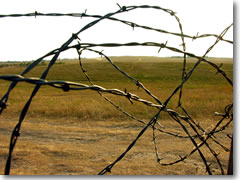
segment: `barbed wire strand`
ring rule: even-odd
[[[118,105],[116,104],[108,98],[105,96],[99,91],[97,91],[100,96],[102,97],[108,102],[112,105],[118,110],[130,118],[139,122],[145,125],[147,124],[143,121],[124,110]],[[81,58],[82,51],[86,49],[82,49],[82,50],[77,49],[77,50],[79,57],[79,64],[82,71],[87,79],[90,83],[91,85],[95,85],[94,84],[90,79],[89,74],[88,76],[87,71],[83,66]],[[160,129],[161,128],[163,128],[163,127],[157,120],[156,124],[157,123],[160,128],[159,128],[155,127],[155,123],[154,125],[151,125],[153,129],[153,130],[157,130],[163,133],[173,136],[181,138],[188,138],[188,136],[183,136]],[[138,80],[135,81],[139,82]],[[108,59],[110,59],[109,56]]]
[[[197,35],[192,36],[192,35],[183,34],[174,32],[170,32],[165,30],[151,27],[145,25],[141,25],[134,22],[124,20],[117,18],[112,17],[108,17],[107,19],[120,22],[126,25],[133,27],[142,28],[148,30],[152,30],[158,32],[172,35],[177,36],[188,38],[194,40],[201,38],[213,37],[217,38],[219,37],[215,34],[203,34],[199,35],[197,32]],[[1,13],[0,18],[7,18],[11,17],[15,18],[20,17],[33,17],[44,16],[49,17],[47,16],[54,17],[61,17],[66,16],[80,18],[87,17],[96,18],[100,18],[103,16],[99,15],[92,15],[85,13],[87,12],[81,13],[43,13],[36,11],[32,13],[20,14],[2,14]],[[225,39],[222,39],[222,41],[224,41],[228,43],[233,44],[233,41]]]
[[[233,114],[229,112],[232,110],[233,105],[232,104],[225,107],[228,107],[227,110],[225,108],[225,113],[223,114],[221,119],[219,120],[211,131],[205,134],[205,139],[198,144],[198,148],[199,148],[203,145],[204,145],[207,140],[217,132],[217,129],[223,121],[224,120],[229,117],[230,119],[230,121],[228,122],[232,122],[233,118]],[[196,146],[190,153],[173,162],[167,163],[163,163],[160,165],[166,166],[173,165],[183,161],[186,159],[196,151],[197,151],[197,150]],[[225,130],[226,127],[228,127],[229,123],[226,124],[228,125],[223,126]],[[231,114],[230,116],[228,115]]]
[[[10,172],[11,163],[12,153],[18,138],[20,131],[21,125],[27,112],[29,107],[31,103],[33,98],[36,94],[40,88],[41,86],[37,84],[34,89],[29,99],[25,105],[22,111],[20,116],[19,121],[13,131],[12,134],[10,142],[8,159],[7,160],[5,169],[5,173],[7,176]],[[75,39],[76,39],[77,35],[96,24],[103,19],[105,19],[105,17],[108,17],[118,13],[122,12],[122,9],[119,10],[113,13],[109,13],[104,16],[101,18],[94,21],[93,21],[82,28],[67,41],[62,45],[58,52],[57,52],[49,63],[48,66],[41,76],[41,79],[45,79],[50,69],[56,61],[62,50],[66,47]],[[128,10],[132,9],[133,8],[128,8]]]
[[[149,122],[140,132],[137,136],[127,148],[115,161],[106,167],[97,174],[99,175],[103,175],[108,172],[111,172],[111,170],[116,163],[120,161],[135,144],[138,140],[141,137],[151,124],[155,123],[159,117],[161,110],[159,110],[153,117]]]
[[[27,82],[35,85],[30,97],[26,103],[20,114],[19,121],[13,130],[10,140],[9,153],[5,168],[5,174],[10,174],[12,154],[20,133],[21,126],[27,112],[33,99],[42,85],[46,85],[55,88],[59,88],[66,92],[73,90],[91,90],[95,91],[118,110],[129,117],[145,125],[134,140],[130,144],[124,152],[112,163],[98,173],[102,175],[108,172],[110,172],[114,165],[122,159],[132,148],[138,140],[151,125],[153,132],[153,136],[154,148],[157,160],[162,165],[172,165],[183,161],[197,150],[206,168],[207,174],[212,174],[210,167],[204,155],[199,148],[203,145],[206,145],[216,160],[218,164],[222,174],[224,174],[223,168],[217,153],[213,150],[207,142],[209,138],[213,139],[216,144],[220,145],[223,149],[228,150],[228,149],[214,138],[214,134],[221,132],[229,126],[233,119],[232,109],[233,105],[226,106],[225,113],[216,113],[217,116],[223,116],[211,131],[207,132],[198,124],[193,120],[185,108],[183,108],[182,103],[183,85],[188,81],[192,74],[201,62],[205,62],[217,70],[228,82],[232,87],[233,85],[232,81],[221,68],[222,67],[204,58],[215,46],[219,42],[226,42],[232,44],[234,42],[223,38],[223,37],[232,26],[232,24],[225,29],[220,35],[210,34],[205,34],[193,36],[184,34],[182,24],[174,11],[157,6],[150,6],[146,5],[140,6],[121,6],[117,4],[120,9],[112,13],[109,13],[103,16],[97,15],[87,15],[86,12],[82,13],[70,13],[66,14],[58,13],[48,13],[46,14],[37,12],[24,14],[18,14],[0,15],[0,18],[11,17],[44,16],[56,16],[86,17],[90,17],[97,18],[81,28],[77,33],[73,33],[72,35],[61,47],[50,52],[31,63],[20,75],[0,75],[0,79],[11,81],[11,83],[5,95],[1,98],[0,105],[0,113],[6,108],[8,99],[11,92],[19,82]],[[179,53],[183,55],[182,81],[173,91],[171,95],[162,103],[156,95],[155,95],[140,82],[133,77],[129,76],[126,72],[122,70],[106,55],[102,52],[91,48],[98,47],[104,47],[137,46],[152,46],[159,47],[159,51],[164,48],[170,51]],[[183,51],[175,47],[167,46],[167,43],[145,42],[144,43],[134,42],[121,44],[119,43],[104,43],[100,44],[86,43],[80,43],[79,34],[95,25],[104,19],[120,22],[133,28],[136,27],[180,37],[182,41]],[[157,104],[141,98],[136,95],[129,92],[116,89],[108,89],[94,84],[86,73],[81,61],[80,55],[83,50],[96,53],[105,58],[114,68],[141,88],[157,102]],[[78,51],[79,57],[79,64],[82,71],[90,83],[90,85],[67,81],[49,81],[45,80],[51,67],[54,65],[61,53],[74,47]],[[154,9],[163,11],[174,17],[179,26],[180,33],[170,32],[165,30],[153,28],[148,26],[140,25],[133,22],[123,20],[113,17],[114,15],[137,9],[148,9]],[[173,162],[167,163],[162,163],[159,154],[157,144],[155,130],[179,138],[189,138],[195,148],[187,155]],[[109,93],[115,95],[126,97],[131,102],[136,101],[148,106],[153,107],[159,110],[147,124],[143,121],[137,118],[126,111],[102,94],[104,93]],[[208,48],[204,56],[196,56],[196,55],[186,51],[186,44],[184,38],[190,38],[193,40],[205,37],[215,37],[216,39],[215,43]],[[162,130],[163,126],[159,123],[160,113],[162,111],[168,113],[172,119],[176,121],[180,125],[187,136],[183,136],[169,131]],[[40,78],[23,77],[29,72],[36,67],[45,57],[53,56],[47,67],[43,72]],[[186,116],[180,114],[175,110],[167,108],[169,102],[177,92],[179,92],[178,105],[182,109]],[[197,61],[190,71],[186,71],[187,56],[197,59]],[[196,135],[191,135],[186,126],[179,120],[181,119],[188,123]],[[220,124],[228,117],[229,121],[220,127]],[[69,45],[76,39],[78,43],[75,45]],[[199,139],[200,143],[196,142],[195,138]],[[199,133],[197,129],[199,129],[203,134]],[[160,128],[156,127],[157,124]]]

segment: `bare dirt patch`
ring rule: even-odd
[[[143,127],[143,125],[137,122],[129,120],[123,120],[109,119],[96,121],[76,119],[36,119],[33,118],[24,120],[21,135],[13,154],[11,173],[13,175],[48,175],[52,174],[57,175],[95,175],[105,167],[116,159],[128,146],[132,142]],[[165,175],[206,174],[205,168],[197,152],[184,162],[171,166],[161,166],[157,163],[152,138],[152,130],[150,127],[146,132],[139,140],[136,144],[127,154],[112,170],[112,175],[120,174],[123,175]],[[157,134],[158,140],[159,155],[162,157],[164,162],[169,162],[178,159],[179,155],[183,156],[191,151],[193,147],[189,139],[180,139],[159,133]],[[16,119],[6,119],[0,118],[0,139],[1,143],[0,148],[0,171],[3,175],[8,152],[8,147],[10,135]],[[226,138],[226,134],[231,132],[233,128],[229,128],[217,138],[220,138],[228,148],[230,140]],[[226,172],[229,152],[221,152],[220,155],[224,162],[223,166]],[[176,123],[163,121],[164,126],[170,127],[176,130],[180,130]],[[211,166],[216,173],[220,172],[216,163]],[[209,156],[208,161],[214,163],[213,158]],[[202,125],[210,123],[206,120]],[[217,145],[215,149],[220,150]],[[203,150],[207,154],[208,152]]]

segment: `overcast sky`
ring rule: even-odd
[[[55,12],[62,13],[83,13],[87,8],[87,14],[96,15],[104,15],[108,13],[117,11],[119,8],[116,3],[122,6],[135,5],[154,5],[170,9],[176,12],[182,23],[184,33],[190,35],[202,34],[206,33],[215,34],[219,34],[228,26],[233,22],[233,1],[229,0],[131,0],[50,0],[1,0],[0,7],[0,14],[28,13],[33,12],[51,13]],[[75,33],[88,23],[95,19],[91,18],[57,17],[22,17],[20,18],[0,18],[0,61],[15,60],[34,60],[59,47],[71,37],[72,33]],[[146,42],[151,41],[161,43],[165,43],[168,39],[168,45],[181,49],[181,41],[180,37],[174,37],[163,34],[136,28],[132,28],[123,24],[114,22],[108,20],[104,20],[79,35],[82,43],[93,43],[116,42],[122,43],[133,42]],[[174,32],[180,32],[176,20],[167,14],[157,10],[149,10],[141,9],[123,13],[116,16],[117,18],[132,21],[139,24]],[[104,49],[104,53],[109,56],[131,55],[148,56],[171,56],[180,55],[164,49],[158,54],[158,48],[153,47],[149,48],[135,47],[127,48],[112,48]],[[193,41],[190,39],[186,41],[186,45],[187,51],[199,55],[203,55],[209,46],[211,46],[215,40],[214,38],[205,38]],[[224,57],[233,57],[233,48],[231,44],[224,42],[220,42],[207,56]],[[74,50],[61,54],[59,58],[76,58],[77,54]],[[225,39],[233,40],[233,27],[226,35]],[[95,54],[87,53],[83,56],[90,57],[98,56]],[[99,50],[104,48],[95,48]]]

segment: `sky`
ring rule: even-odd
[[[45,13],[81,13],[87,10],[86,13],[93,15],[104,15],[110,12],[114,12],[119,9],[117,3],[122,6],[139,5],[153,5],[173,10],[180,19],[183,26],[183,33],[193,36],[197,34],[219,34],[228,26],[233,22],[233,1],[229,0],[140,0],[86,0],[88,1],[72,0],[1,0],[0,7],[0,14],[30,13],[35,11]],[[36,59],[59,47],[71,37],[72,33],[76,33],[83,27],[95,19],[91,18],[57,17],[39,17],[0,18],[0,61],[27,61]],[[167,45],[181,49],[181,38],[138,28],[132,28],[123,24],[114,22],[108,20],[104,20],[80,34],[81,43],[108,43],[151,42],[164,43],[168,41]],[[121,19],[126,20],[172,32],[180,32],[176,20],[170,15],[157,10],[150,10],[142,9],[123,13],[113,16]],[[181,55],[165,49],[158,53],[158,47],[137,47],[105,48],[99,47],[95,50],[104,50],[105,55],[112,56],[130,55],[139,56],[158,56],[162,57],[169,56],[177,56]],[[202,56],[213,43],[216,39],[212,37],[192,41],[192,39],[186,39],[186,50],[197,55]],[[207,56],[222,57],[233,57],[233,45],[222,41]],[[59,58],[77,58],[78,56],[75,50],[70,50],[61,54]],[[225,39],[233,40],[233,27],[225,36]],[[82,55],[85,57],[96,57],[97,54],[87,52]],[[73,44],[78,43],[74,40]]]

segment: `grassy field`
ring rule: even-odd
[[[20,138],[13,154],[11,174],[71,174],[75,175],[86,174],[96,174],[121,154],[142,129],[143,125],[127,117],[116,109],[95,92],[90,90],[65,92],[51,87],[42,86],[32,103],[23,124]],[[218,119],[213,113],[224,111],[224,107],[233,102],[233,89],[220,74],[216,74],[216,70],[203,62],[184,86],[182,101],[183,107],[187,109],[189,114],[204,127],[210,129],[215,125]],[[113,57],[114,62],[124,71],[141,82],[155,95],[163,102],[167,99],[181,81],[181,75],[182,63],[180,58],[131,57]],[[197,153],[191,156],[186,162],[171,166],[160,166],[156,161],[151,129],[149,129],[130,152],[112,170],[112,174],[164,175],[169,174],[206,174],[202,161]],[[4,173],[4,165],[7,157],[9,140],[12,130],[18,119],[20,113],[35,85],[25,83],[19,83],[12,93],[9,99],[9,106],[0,117],[0,174]],[[115,88],[135,94],[144,99],[154,101],[147,94],[105,61],[93,59],[83,59],[83,65],[92,81],[97,85],[107,88]],[[167,162],[171,161],[190,152],[193,146],[189,140],[176,138],[158,133],[159,154]],[[81,70],[77,60],[63,60],[52,68],[46,80],[65,80],[89,84]],[[157,112],[154,108],[148,107],[138,102],[130,103],[127,98],[104,93],[106,96],[127,111],[146,122]],[[184,134],[179,125],[169,118],[166,113],[162,113],[159,120],[166,130]],[[19,74],[26,68],[26,64],[22,63],[0,66],[0,74]],[[214,58],[209,60],[219,63],[223,62],[223,69],[232,80],[233,74],[233,65],[231,59]],[[48,62],[44,62],[26,76],[39,77],[46,67]],[[228,147],[230,142],[226,135],[232,133],[232,125],[227,130],[219,134],[219,140]],[[176,94],[168,104],[168,108],[174,109],[181,114],[181,110],[177,108],[178,94]],[[2,97],[8,88],[9,82],[0,80],[0,96]],[[228,159],[228,152],[221,152],[220,156],[223,161],[223,166],[226,171]],[[188,58],[187,69],[191,69],[196,61]],[[214,163],[212,169],[219,175],[218,166]],[[213,158],[209,156],[209,161],[213,163]],[[203,149],[207,157],[209,153]],[[221,151],[217,145],[216,150]]]

